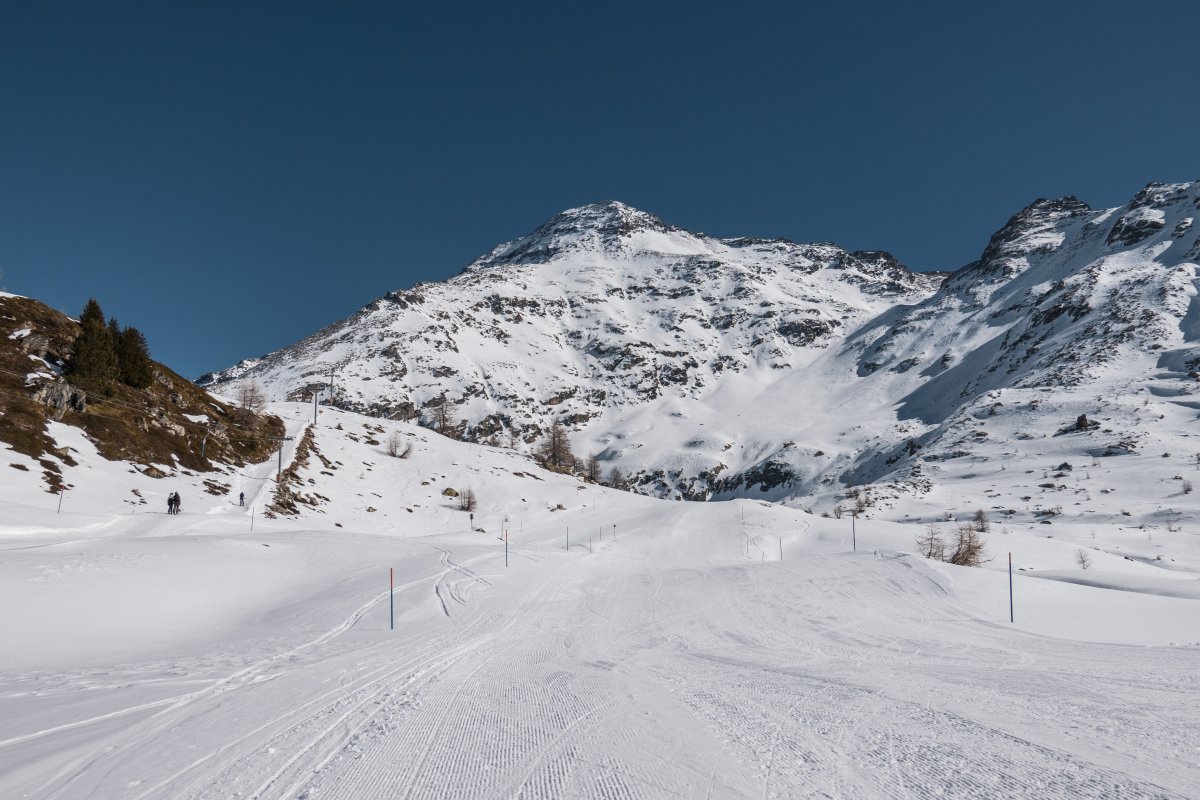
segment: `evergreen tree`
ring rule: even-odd
[[[121,337],[121,327],[115,317],[109,317],[107,324],[107,330],[110,340],[112,341],[117,352],[118,362],[119,367],[119,349]]]
[[[74,342],[67,365],[67,371],[73,382],[86,389],[100,391],[107,390],[118,377],[116,347],[100,306],[95,299],[89,299],[80,317],[81,332]]]
[[[575,466],[575,458],[572,452],[566,428],[559,421],[555,420],[538,450],[536,455],[544,466],[555,471],[566,472],[572,471]]]
[[[149,387],[154,377],[154,371],[145,337],[137,328],[127,327],[120,334],[117,350],[121,382],[131,387],[141,389]]]

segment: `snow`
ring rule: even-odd
[[[17,340],[23,338],[27,336],[32,332],[31,329],[26,328],[17,330],[10,334],[8,338],[11,340]],[[3,295],[6,296],[12,296],[10,295]]]
[[[921,503],[899,498],[876,518],[851,521],[758,501],[672,502],[615,491],[538,469],[517,452],[451,441],[416,427],[323,408],[313,431],[317,448],[296,489],[315,501],[297,518],[264,519],[277,462],[208,475],[173,474],[157,481],[99,457],[79,430],[53,423],[51,436],[74,451],[61,515],[33,460],[8,454],[32,469],[0,471],[0,641],[0,796],[137,798],[775,796],[1195,797],[1200,781],[1195,713],[1200,661],[1200,551],[1190,494],[1162,497],[1163,458],[1138,454],[1075,470],[1057,483],[1091,485],[1097,508],[1124,503],[1140,518],[1163,513],[1184,531],[1142,530],[1111,519],[1008,524],[995,519],[985,537],[995,560],[974,570],[914,556],[912,539],[927,523]],[[947,463],[935,491],[951,507],[1003,481],[1012,494],[1042,473]],[[285,465],[312,421],[310,404],[273,405],[291,435]],[[473,488],[479,500],[474,531],[445,488]],[[392,431],[414,445],[409,459],[390,458],[383,450]],[[184,495],[183,514],[168,517],[159,506],[172,489]],[[1013,552],[1016,622],[1009,623],[1007,554]],[[388,628],[388,568],[395,569],[395,631]],[[1043,461],[1053,461],[1068,443],[1043,439]],[[228,483],[227,495],[206,494],[204,478]],[[1087,571],[1073,561],[1081,546],[1094,557]]]
[[[207,424],[209,419],[206,415],[200,414],[185,414],[180,415],[192,422],[200,424]]]
[[[0,797],[228,798],[557,797],[1200,797],[1200,744],[1195,711],[1200,690],[1200,471],[1196,233],[1191,224],[1200,184],[1151,185],[1124,208],[1097,212],[1072,199],[1035,202],[992,239],[984,258],[937,286],[882,261],[827,245],[702,237],[615,202],[574,209],[482,258],[454,280],[395,293],[285,351],[241,362],[224,377],[259,379],[276,400],[335,373],[336,398],[374,410],[374,417],[300,403],[273,403],[288,429],[280,460],[293,463],[307,432],[316,446],[292,485],[298,514],[268,518],[279,460],[198,475],[176,468],[159,480],[100,457],[82,430],[53,421],[47,431],[79,464],[62,467],[66,496],[48,494],[41,462],[10,451],[0,482]],[[538,469],[523,452],[553,415],[571,419],[573,448],[640,477],[638,496]],[[516,421],[518,450],[457,442],[389,417],[446,395],[464,422]],[[918,557],[914,539],[932,526],[947,538],[984,511],[989,562],[970,569]],[[452,494],[469,488],[479,500],[472,518]],[[391,435],[413,447],[408,459],[386,454]],[[183,495],[183,514],[162,513],[170,491]]]
[[[718,239],[682,230],[619,202],[570,209],[521,239],[497,247],[453,279],[394,292],[286,349],[244,362],[216,377],[226,381],[254,379],[275,399],[302,396],[334,372],[337,404],[385,417],[429,416],[431,408],[447,398],[470,438],[507,440],[511,429],[526,449],[555,417],[566,422],[578,451],[596,453],[605,470],[618,467],[642,493],[671,498],[761,498],[829,512],[851,485],[884,485],[919,502],[908,511],[927,516],[940,511],[930,490],[953,459],[1013,459],[1023,469],[1042,469],[1040,438],[1069,423],[1057,413],[1104,415],[1109,442],[1096,431],[1082,454],[1128,438],[1170,452],[1173,432],[1187,430],[1178,403],[1200,403],[1193,375],[1200,356],[1200,303],[1195,302],[1199,232],[1188,224],[1200,199],[1200,184],[1151,185],[1122,208],[1097,211],[1072,198],[1037,201],[998,231],[981,258],[943,281],[911,273],[882,254],[847,253],[834,245],[751,239]],[[1148,392],[1156,398],[1142,414],[1135,411]],[[1017,508],[1022,524],[1040,521]]]

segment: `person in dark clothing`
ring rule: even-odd
[[[174,493],[170,493],[167,500],[168,506],[168,514],[174,514],[175,497]]]
[[[243,492],[239,494],[239,503],[240,507],[245,505],[244,500],[244,492]]]
[[[181,509],[181,498],[177,491],[174,496],[175,514],[179,514]]]

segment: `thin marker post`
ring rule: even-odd
[[[852,515],[852,550],[856,553],[856,524],[857,512]]]
[[[389,567],[389,629],[394,631],[394,567]]]
[[[779,537],[779,543],[780,561],[784,561],[783,554],[783,550],[782,537]]]
[[[58,495],[59,493],[57,508],[57,513],[61,513],[61,510],[63,497],[66,491],[66,487],[60,485]]]
[[[505,563],[506,569],[508,566],[508,553],[509,545],[507,528],[504,532],[505,552]]]
[[[1008,554],[1008,566],[1010,610],[1010,623],[1015,623],[1014,607],[1013,602],[1013,586],[1012,563],[1012,555],[1010,551]]]

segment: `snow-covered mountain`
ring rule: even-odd
[[[1097,452],[1129,452],[1155,438],[1141,401],[1170,395],[1173,409],[1191,403],[1200,351],[1200,306],[1196,304],[1200,183],[1150,184],[1123,207],[1096,211],[1074,198],[1035,201],[995,233],[979,260],[945,277],[912,272],[884,252],[848,252],[833,245],[757,239],[720,239],[686,231],[616,202],[565,211],[521,239],[499,246],[450,280],[390,293],[355,314],[289,347],[201,379],[207,385],[255,379],[275,398],[305,398],[334,378],[337,405],[377,415],[429,419],[436,407],[448,402],[467,439],[529,446],[555,418],[569,426],[577,452],[596,451],[605,467],[618,466],[642,492],[695,498],[744,495],[781,500],[871,483],[923,491],[946,460],[1011,452],[1073,423],[1079,414],[1103,415],[1107,424],[1080,428]]]
[[[151,393],[84,398],[56,371],[78,325],[26,298],[0,297],[0,329],[9,380],[0,426],[10,468],[0,470],[0,642],[0,796],[33,798],[394,797],[826,796],[1193,797],[1199,784],[1194,714],[1200,646],[1199,447],[1192,444],[1197,412],[1196,185],[1153,186],[1122,209],[1096,212],[1075,200],[1037,201],[997,233],[981,259],[946,279],[911,274],[885,256],[779,242],[710,240],[615,204],[576,210],[478,261],[456,279],[391,295],[300,344],[229,373],[301,397],[334,365],[340,404],[418,417],[449,401],[474,439],[514,430],[521,450],[551,418],[568,420],[577,450],[595,449],[653,494],[750,495],[727,502],[665,502],[541,468],[524,453],[455,441],[406,422],[295,402],[270,403],[257,446],[281,449],[267,461],[237,447],[236,411],[160,367]],[[974,569],[937,559],[938,541],[982,544]],[[162,513],[168,491],[183,496],[182,514]]]

